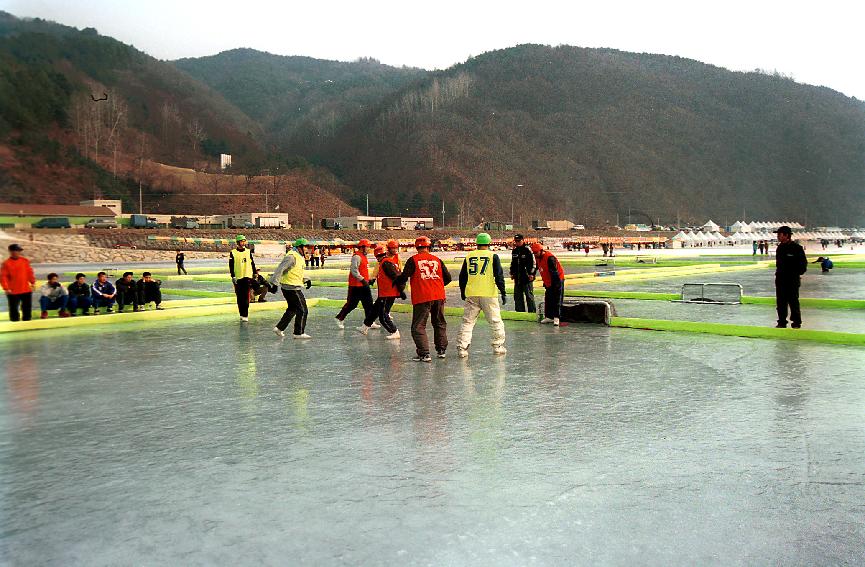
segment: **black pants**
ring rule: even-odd
[[[282,293],[287,303],[287,307],[276,327],[283,331],[287,328],[292,319],[294,318],[294,335],[300,335],[304,334],[308,313],[308,309],[303,292],[300,290],[290,290],[282,289]]]
[[[32,293],[25,293],[23,294],[7,294],[7,299],[8,303],[10,320],[14,322],[23,319],[23,321],[30,321],[32,316]],[[19,305],[23,314],[23,318],[19,311]]]
[[[116,295],[116,299],[118,307],[118,312],[122,312],[126,305],[132,304],[134,309],[137,309],[139,305],[137,292],[132,290],[122,292],[118,290]]]
[[[161,289],[156,289],[152,291],[145,291],[140,294],[139,300],[139,304],[143,306],[147,304],[152,301],[158,306],[162,303],[162,298]]]
[[[776,305],[778,317],[778,325],[787,326],[788,307],[789,308],[790,322],[796,325],[801,325],[801,316],[799,300],[799,291],[800,281],[788,282],[784,282],[776,280]]]
[[[249,296],[251,285],[251,278],[240,278],[234,286],[239,315],[242,317],[248,317],[249,309]]]
[[[545,293],[544,314],[546,318],[556,318],[560,317],[561,307],[563,303],[564,293],[564,285],[558,285],[560,286],[549,287],[545,289]]]
[[[375,316],[373,306],[372,294],[369,286],[350,286],[348,289],[348,297],[346,302],[336,317],[338,320],[343,321],[348,314],[357,307],[358,303],[362,304],[364,311],[364,316],[365,320]]]
[[[515,309],[518,312],[536,312],[536,308],[533,289],[533,282],[529,281],[524,283],[520,283],[515,280],[513,294]]]
[[[177,266],[177,275],[181,275],[181,270],[185,276],[186,274],[187,276],[187,272],[185,268],[183,263],[178,263]]]
[[[365,318],[364,325],[370,327],[377,318],[386,331],[392,334],[398,329],[390,316],[390,312],[396,298],[394,297],[380,297],[376,299],[373,308],[373,313]]]
[[[411,333],[416,346],[416,351],[419,356],[429,355],[429,344],[426,329],[427,322],[431,317],[434,336],[434,343],[437,352],[445,352],[448,346],[447,331],[447,325],[445,317],[444,300],[437,300],[413,305],[413,315]]]

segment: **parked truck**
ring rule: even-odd
[[[138,228],[153,229],[157,228],[158,224],[156,218],[140,214],[133,214],[130,218],[130,226],[133,228]]]
[[[389,230],[399,230],[403,229],[402,221],[402,217],[383,217],[381,223],[382,229]]]
[[[342,228],[340,223],[336,219],[332,218],[321,218],[321,228],[327,230],[339,230]]]
[[[260,216],[256,218],[255,223],[256,227],[261,228],[285,228],[285,222],[277,217],[266,217]]]
[[[171,226],[172,228],[181,229],[199,229],[199,223],[197,218],[183,217],[178,217],[172,216],[170,220]]]
[[[513,224],[496,221],[489,221],[484,223],[483,229],[487,231],[500,231],[513,230]]]

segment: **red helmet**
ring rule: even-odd
[[[399,247],[399,243],[395,240],[392,239],[387,241],[386,246],[387,249],[393,248],[398,249]]]
[[[364,246],[369,247],[373,244],[367,239],[360,239],[358,242],[357,246],[360,247]]]
[[[415,241],[415,247],[429,247],[431,246],[431,242],[429,238],[425,236],[420,236],[422,237],[418,237]]]
[[[533,254],[537,255],[538,254],[543,250],[543,246],[540,243],[536,242],[532,243],[530,248]]]
[[[385,248],[379,244],[375,246],[374,251],[374,255],[377,257],[385,254]]]

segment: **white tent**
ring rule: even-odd
[[[751,228],[748,224],[743,221],[737,221],[730,227],[730,231],[734,233],[745,232],[750,232]]]
[[[704,231],[709,232],[716,232],[718,231],[720,227],[715,223],[711,220],[710,220],[701,227]]]

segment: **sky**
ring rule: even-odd
[[[443,69],[485,52],[525,43],[615,48],[625,51],[678,55],[737,71],[775,70],[802,83],[825,86],[865,101],[865,73],[860,71],[865,38],[860,27],[865,9],[858,2],[822,1],[659,0],[655,1],[596,0],[588,1],[439,0],[435,2],[376,0],[259,1],[191,0],[0,0],[0,9],[21,17],[40,17],[80,28],[92,27],[161,59],[204,56],[241,46],[283,55],[303,55],[317,58],[347,61],[370,56],[388,65]]]

